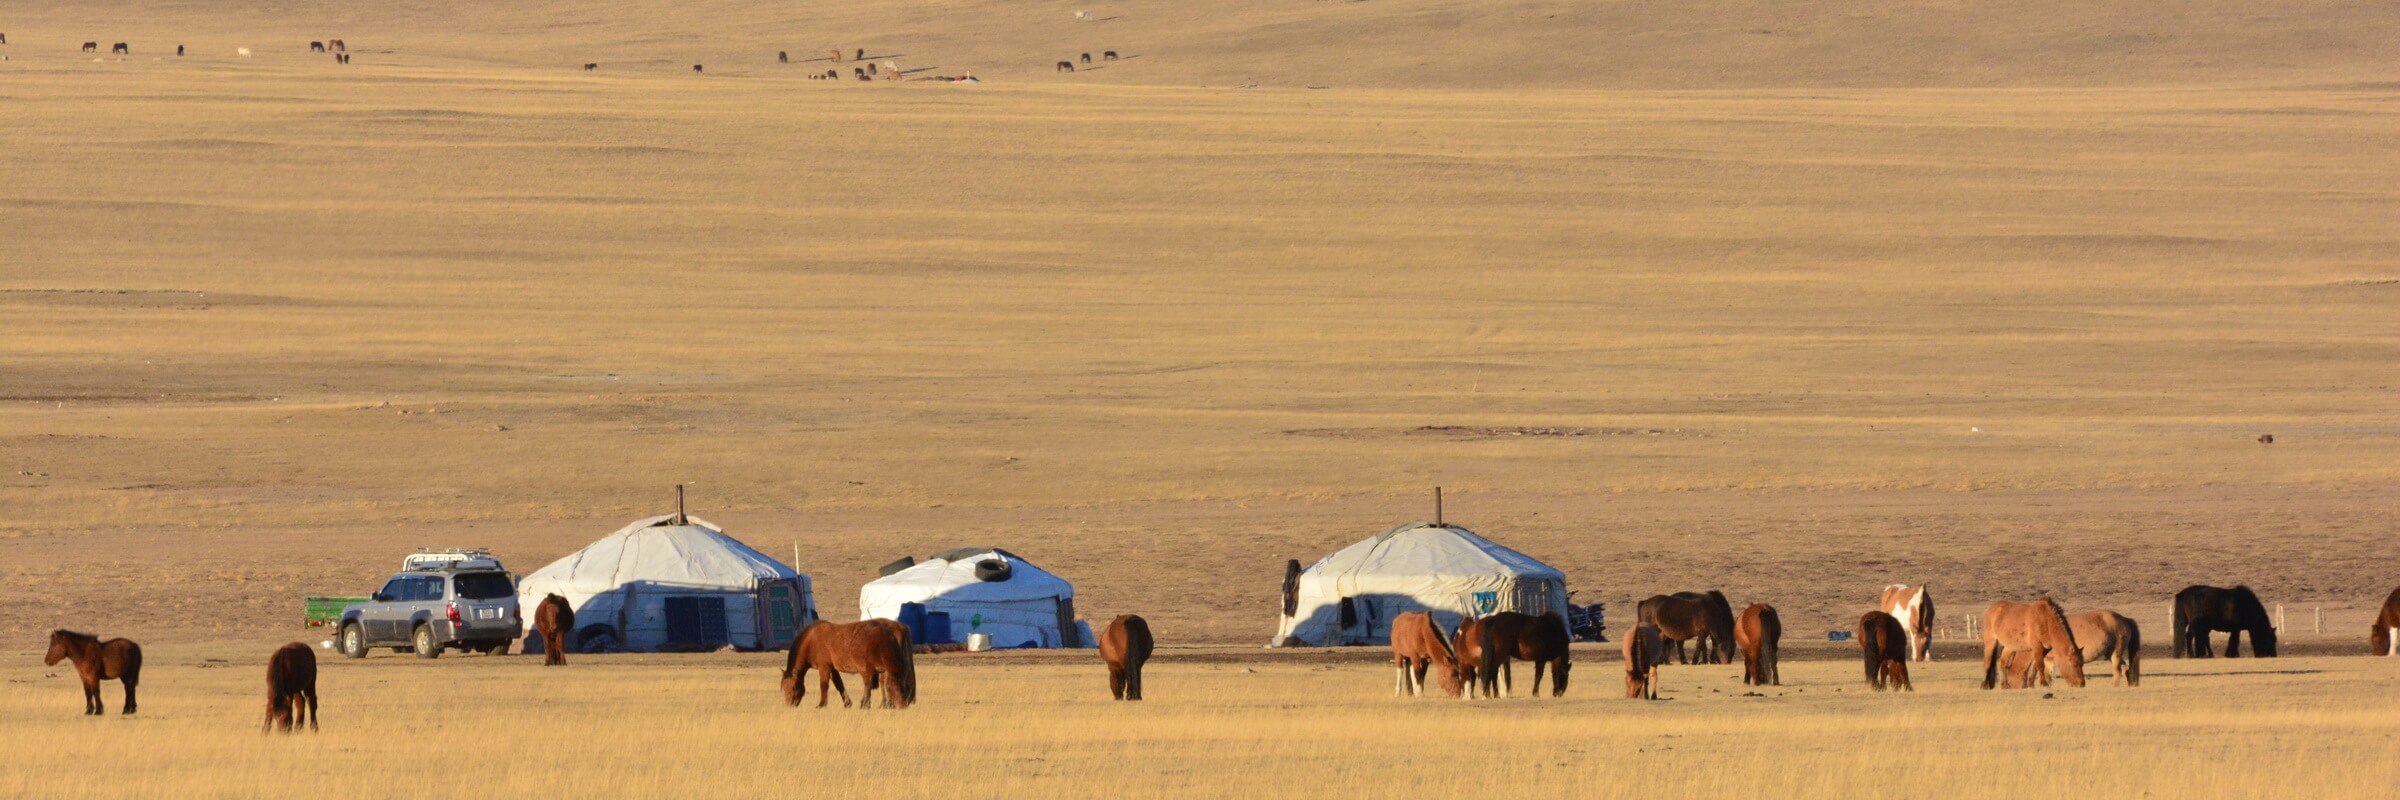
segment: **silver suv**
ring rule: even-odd
[[[349,658],[363,658],[372,647],[391,647],[397,652],[414,652],[419,658],[437,658],[444,649],[470,650],[500,656],[523,633],[514,580],[495,559],[480,555],[455,559],[422,559],[412,555],[404,571],[392,577],[368,602],[345,609],[337,629],[338,648]]]

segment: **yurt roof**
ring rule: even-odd
[[[552,582],[570,590],[587,593],[605,592],[630,582],[697,588],[750,589],[763,580],[798,578],[799,572],[725,534],[722,528],[697,517],[684,517],[679,524],[674,514],[641,519],[524,577],[526,582]]]
[[[920,598],[941,597],[945,599],[970,602],[1000,602],[1073,597],[1072,584],[1005,550],[987,547],[950,549],[937,554],[924,561],[871,582],[862,587],[863,593]],[[991,558],[999,559],[1008,565],[1008,577],[1003,580],[981,580],[976,573],[976,562]]]

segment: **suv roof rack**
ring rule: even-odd
[[[402,567],[403,571],[425,571],[469,567],[500,569],[500,562],[492,556],[488,548],[449,548],[419,547],[416,552],[404,557]]]

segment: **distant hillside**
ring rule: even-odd
[[[175,43],[205,45],[212,54],[240,45],[288,50],[312,39],[342,37],[380,63],[569,68],[592,61],[611,69],[684,69],[699,61],[726,75],[822,70],[828,48],[866,49],[910,68],[1020,80],[1225,86],[1676,88],[2198,85],[2383,80],[2400,67],[2400,17],[2389,0],[2189,1],[1934,0],[1862,3],[1743,0],[1366,0],[1351,3],[1314,0],[1069,0],[933,0],[824,4],[706,0],[355,3],[324,0],[235,3],[27,0],[0,14],[13,59],[68,57],[81,40],[136,41],[138,55],[170,51]],[[1114,49],[1128,58],[1054,76],[1054,61]],[[786,67],[773,62],[779,49],[804,62]]]

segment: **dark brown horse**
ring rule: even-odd
[[[322,53],[327,51],[324,43],[320,41],[311,41],[309,44],[311,53]]]
[[[85,697],[85,713],[91,715],[105,714],[98,684],[105,680],[118,680],[123,684],[125,695],[122,714],[133,714],[137,711],[136,694],[142,662],[142,653],[139,645],[131,640],[119,638],[102,641],[91,635],[63,630],[55,630],[43,664],[55,665],[63,659],[71,660],[80,676]]]
[[[1072,62],[1063,60],[1056,63],[1054,72],[1075,72],[1075,66]]]
[[[1625,634],[1623,646],[1626,668],[1627,698],[1657,700],[1657,682],[1658,667],[1664,660],[1664,641],[1659,628],[1655,624],[1641,623]]]
[[[2228,589],[2194,584],[2177,593],[2172,609],[2170,634],[2175,658],[2205,658],[2214,657],[2208,635],[2213,632],[2229,632],[2225,658],[2239,657],[2242,634],[2246,631],[2252,636],[2255,657],[2276,657],[2277,634],[2263,604],[2247,586],[2238,586]]]
[[[869,620],[855,623],[816,623],[803,630],[791,648],[781,680],[787,703],[797,707],[805,696],[804,680],[810,668],[820,671],[820,708],[825,707],[832,692],[840,692],[845,708],[853,705],[837,674],[845,671],[865,678],[865,694],[858,708],[872,708],[874,692],[883,690],[885,708],[905,708],[914,698],[913,652],[906,627],[888,620]]]
[[[278,730],[288,733],[295,732],[303,721],[312,732],[318,730],[318,703],[316,686],[317,664],[313,651],[305,644],[294,642],[282,646],[271,655],[267,665],[268,696],[265,721],[262,725],[262,733]]]
[[[1113,61],[1118,60],[1119,57],[1116,51],[1111,50],[1103,52],[1103,60],[1108,61]]]
[[[94,42],[88,41],[82,44],[82,52],[97,52],[98,43]]]
[[[1670,595],[1656,595],[1641,602],[1637,607],[1638,622],[1657,625],[1679,663],[1691,663],[1683,647],[1687,641],[1698,646],[1700,658],[1706,663],[1733,663],[1736,650],[1733,634],[1734,619],[1729,603],[1721,592],[1680,592]]]
[[[129,54],[129,47],[128,43],[120,42],[112,45],[112,54]]]
[[[1116,700],[1142,701],[1142,670],[1154,648],[1154,640],[1145,619],[1137,615],[1124,615],[1115,618],[1101,635],[1098,648],[1109,670],[1112,695]]]
[[[2370,647],[2372,655],[2385,656],[2400,655],[2400,588],[2396,588],[2387,598],[2370,632]]]
[[[1858,636],[1864,657],[1865,677],[1875,690],[1913,691],[1907,667],[1910,651],[1907,631],[1899,619],[1881,611],[1871,611],[1860,618]]]
[[[534,617],[534,627],[543,644],[544,666],[562,665],[566,663],[565,655],[569,646],[567,638],[575,628],[575,612],[565,597],[551,592],[538,604]]]
[[[1529,661],[1535,665],[1534,696],[1538,696],[1544,670],[1551,673],[1552,696],[1562,696],[1568,683],[1571,664],[1564,620],[1554,613],[1537,617],[1505,610],[1463,625],[1452,646],[1459,660],[1462,680],[1485,697],[1506,697],[1513,692],[1513,661]]]
[[[1744,684],[1749,685],[1779,685],[1779,656],[1780,622],[1778,613],[1772,606],[1764,604],[1752,604],[1744,610],[1736,623],[1734,637],[1742,653],[1744,661]]]
[[[1390,637],[1396,671],[1395,695],[1423,695],[1425,688],[1425,677],[1430,669],[1439,668],[1437,680],[1444,691],[1451,697],[1461,697],[1464,684],[1458,659],[1452,645],[1442,634],[1430,615],[1424,612],[1404,612],[1394,618]]]

